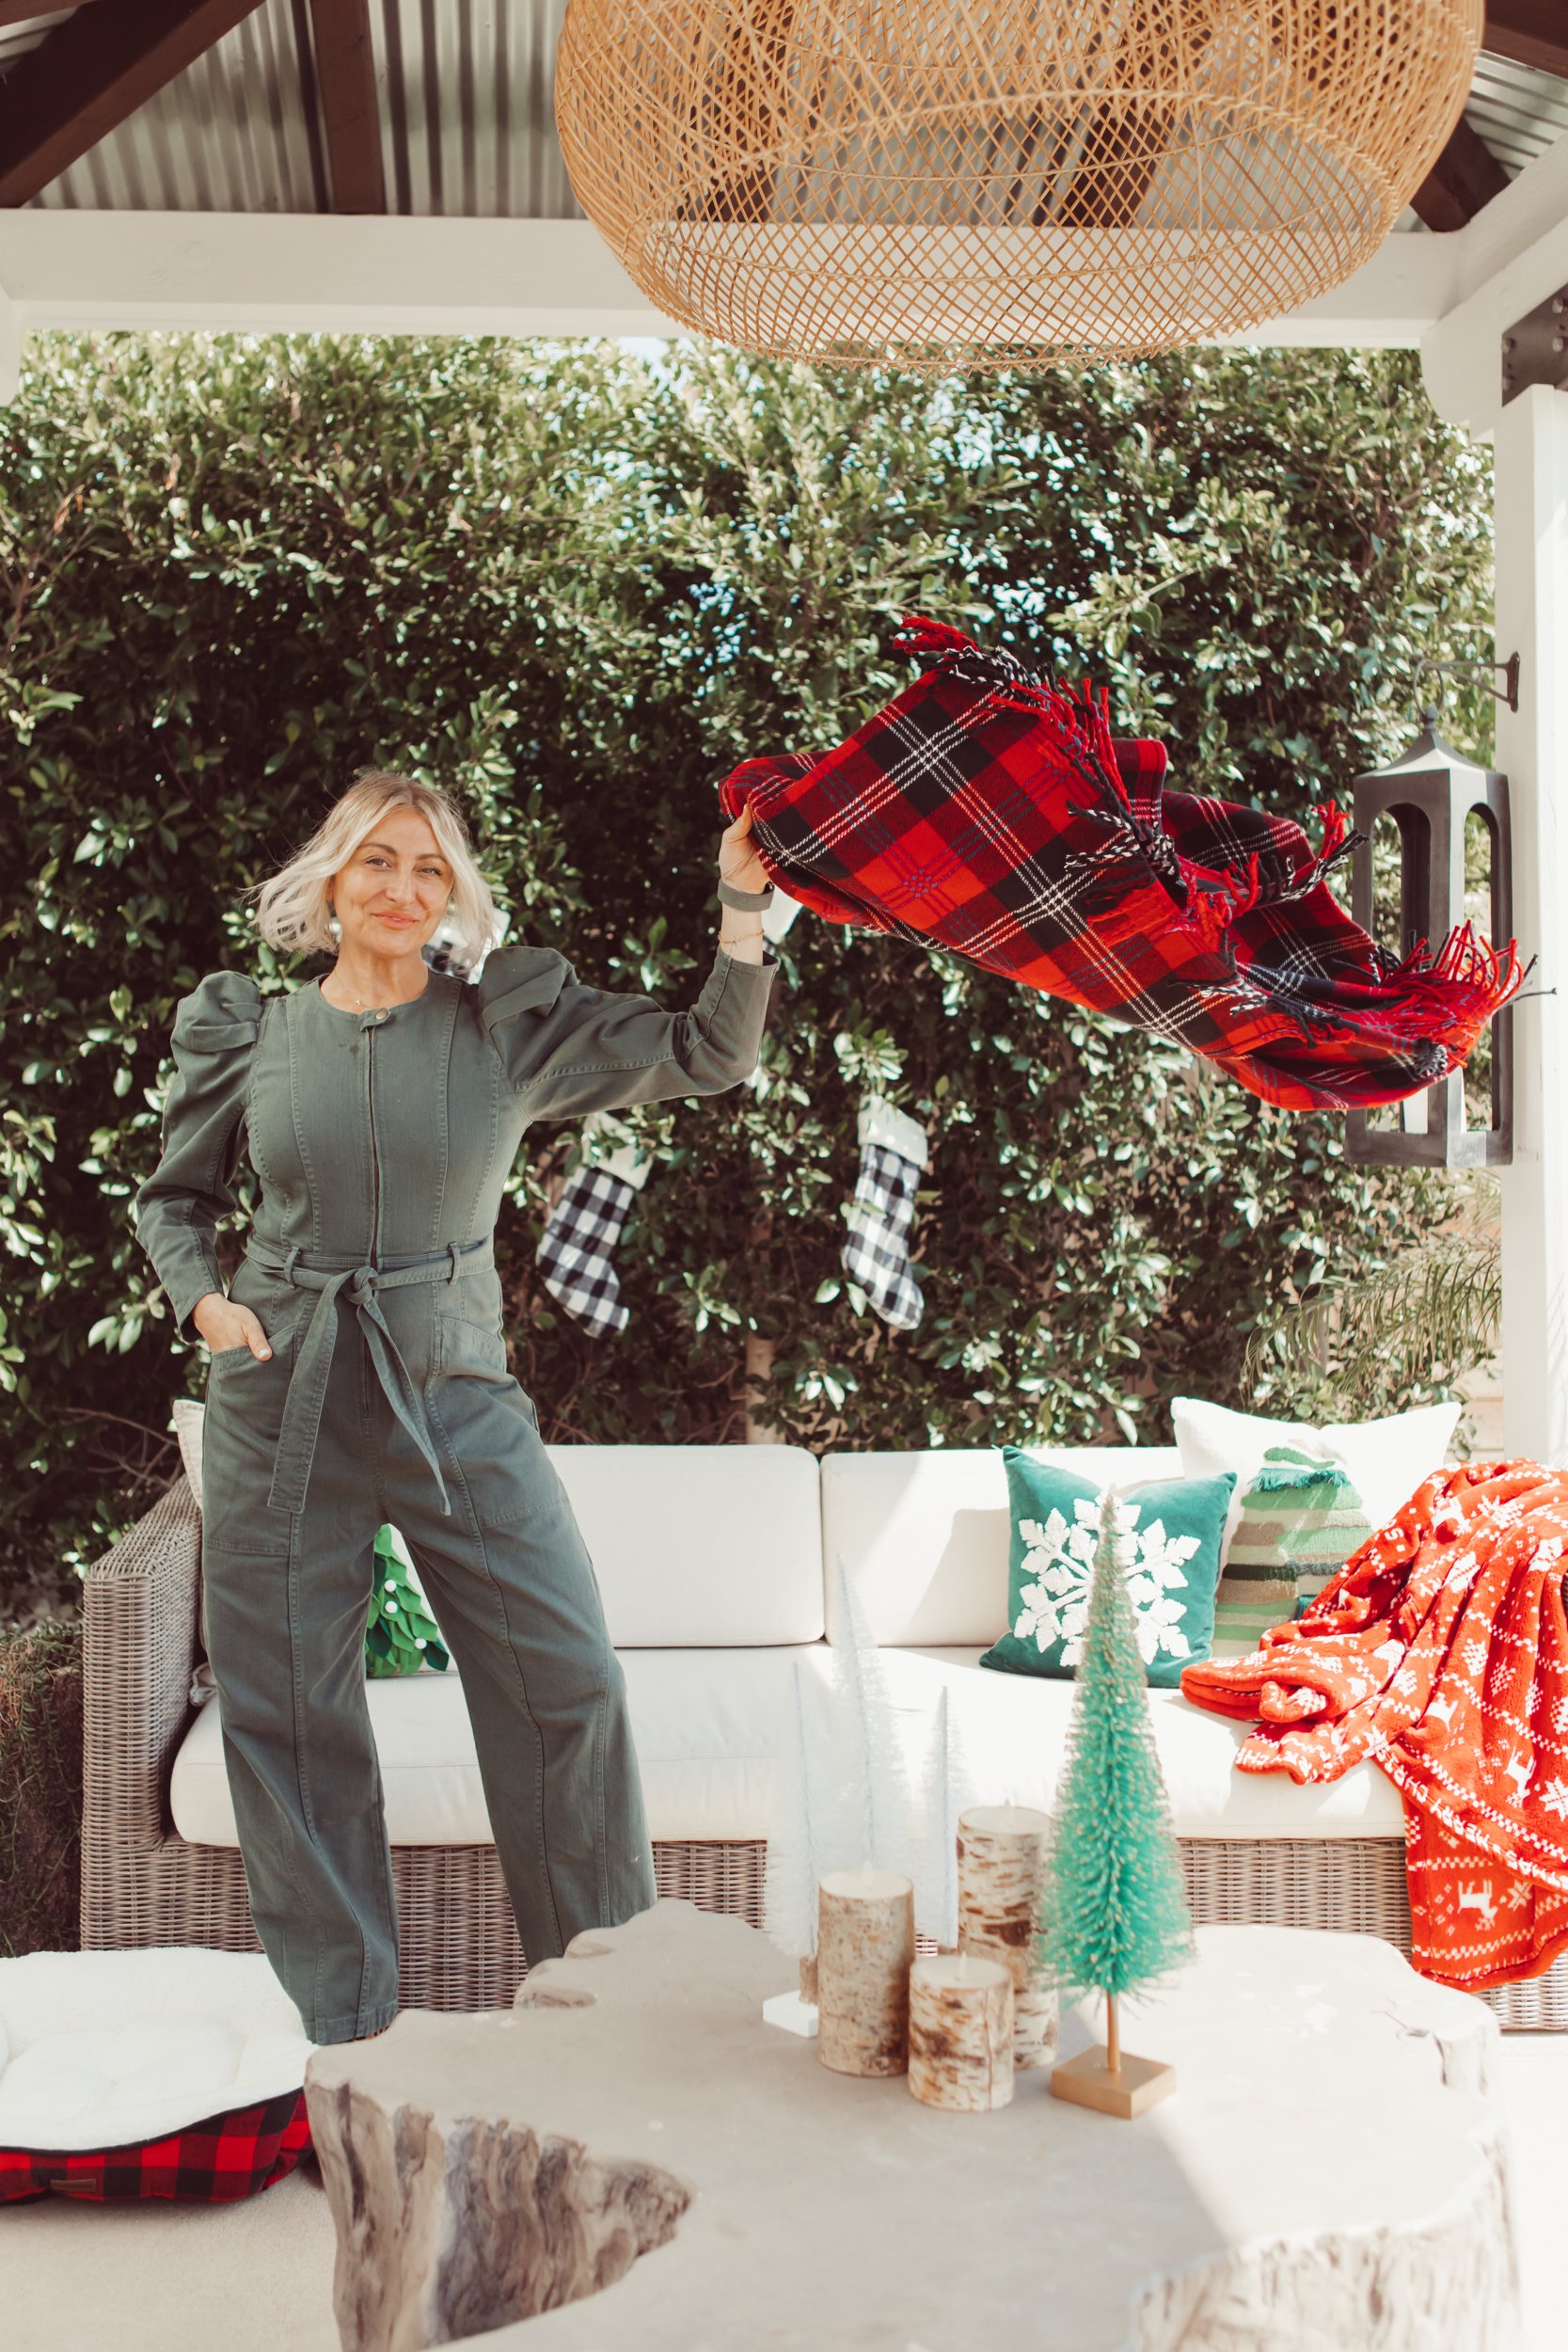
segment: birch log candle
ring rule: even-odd
[[[1057,2048],[1058,1994],[1039,1964],[1037,1943],[1050,1822],[1048,1815],[1028,1807],[1006,1805],[972,1809],[959,1817],[958,1847],[959,1949],[1006,1965],[1013,1981],[1015,2004],[1014,2062],[1020,2069],[1043,2068],[1053,2061]]]
[[[909,2085],[914,2097],[929,2106],[980,2113],[1006,2106],[1014,2095],[1014,1996],[1011,1972],[1006,1964],[962,1952],[917,1958],[911,1970]]]
[[[863,2076],[890,2076],[905,2072],[908,2064],[909,1974],[915,1949],[912,1881],[867,1865],[859,1870],[829,1874],[820,1881],[816,1963],[817,2048],[821,2062],[834,2071]]]

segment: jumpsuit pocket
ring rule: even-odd
[[[453,1375],[504,1380],[509,1379],[505,1338],[499,1328],[454,1316],[438,1314],[434,1318],[434,1373],[438,1378]]]

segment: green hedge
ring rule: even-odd
[[[172,1005],[209,968],[235,963],[281,988],[323,967],[281,968],[247,936],[238,893],[300,842],[358,764],[373,757],[455,787],[516,930],[570,953],[584,977],[685,1000],[712,953],[718,778],[742,755],[833,740],[910,675],[887,649],[899,610],[918,606],[1111,687],[1117,723],[1165,737],[1176,780],[1302,814],[1400,743],[1418,657],[1488,652],[1488,460],[1433,421],[1408,355],[1216,354],[965,386],[874,375],[837,379],[693,348],[290,339],[36,338],[23,396],[0,423],[4,774],[0,1343],[6,1462],[0,1537],[15,1610],[97,1551],[174,1469],[168,1401],[201,1381],[129,1230],[128,1199],[155,1158]],[[1337,1120],[1279,1115],[1171,1049],[917,949],[800,918],[757,1089],[638,1115],[660,1159],[620,1251],[631,1327],[595,1343],[553,1311],[531,1263],[547,1179],[571,1138],[540,1131],[524,1145],[498,1234],[517,1370],[553,1438],[728,1440],[744,1431],[746,1332],[774,1343],[767,1412],[793,1440],[893,1446],[1163,1433],[1173,1390],[1234,1398],[1247,1336],[1323,1273],[1371,1267],[1440,1212],[1437,1186],[1347,1169]],[[888,1333],[838,1266],[859,1091],[872,1079],[933,1128],[918,1246],[927,1311],[913,1335]]]

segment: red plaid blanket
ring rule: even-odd
[[[1397,963],[1348,917],[1323,879],[1353,844],[1338,810],[1323,807],[1323,849],[1314,854],[1300,826],[1244,805],[1166,790],[1164,745],[1112,738],[1104,696],[1072,696],[945,625],[909,615],[895,644],[927,659],[923,675],[836,749],[745,761],[719,787],[729,818],[752,806],[755,847],[782,888],[826,917],[957,951],[987,970],[1124,1020],[1208,1057],[1264,1100],[1296,1109],[1390,1104],[1423,1089],[1462,1064],[1487,1020],[1522,984],[1514,945],[1494,949],[1466,928]]]
[[[1563,1557],[1568,1546],[1568,1474],[1528,1461],[1489,1460],[1434,1472],[1296,1620],[1275,1627],[1251,1657],[1187,1666],[1180,1686],[1190,1703],[1258,1724],[1235,1759],[1242,1772],[1287,1771],[1298,1782],[1332,1781],[1363,1760],[1374,1761],[1402,1791],[1405,1815],[1405,1862],[1413,1926],[1413,1965],[1433,1979],[1471,1991],[1539,1976],[1568,1947],[1568,1624],[1563,1597]]]

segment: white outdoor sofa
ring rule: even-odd
[[[979,1669],[977,1659],[1006,1625],[1008,1525],[1000,1453],[967,1449],[816,1455],[793,1447],[551,1447],[591,1549],[626,1681],[661,1891],[761,1921],[762,1873],[798,1661],[816,1672],[844,1638],[840,1576],[855,1590],[900,1709],[934,1707],[944,1686],[969,1757],[1003,1800],[1051,1804],[1073,1686]],[[255,1948],[214,1705],[192,1705],[192,1674],[198,1661],[199,1511],[184,1476],[87,1575],[83,1945],[97,1947],[171,1944]],[[1174,1690],[1148,1698],[1196,1916],[1372,1931],[1408,1949],[1401,1802],[1372,1765],[1317,1788],[1232,1769],[1244,1726],[1190,1707]],[[494,1851],[461,1689],[454,1671],[370,1683],[400,1903],[404,1998],[409,2005],[470,2010],[508,2003],[523,1967]],[[1568,2029],[1568,1962],[1544,1978],[1488,1996],[1508,2026]],[[1176,1449],[1038,1449],[1101,1480],[1180,1475]]]

